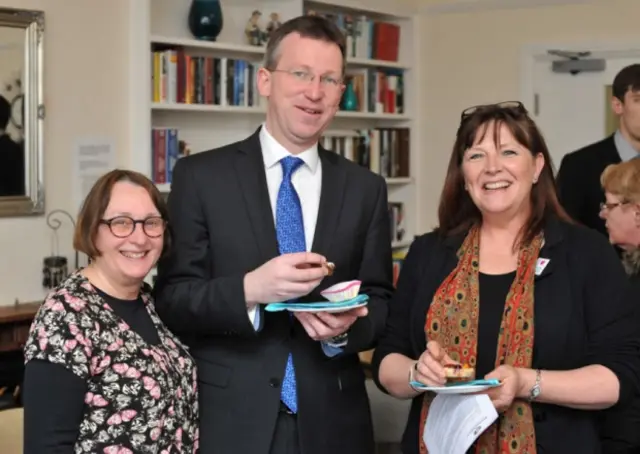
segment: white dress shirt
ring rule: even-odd
[[[307,252],[311,250],[313,242],[319,207],[322,179],[322,168],[318,153],[318,146],[316,144],[310,148],[297,155],[305,163],[296,169],[291,178],[294,187],[300,200],[302,211],[306,248]],[[282,182],[283,172],[280,160],[292,154],[281,145],[268,131],[264,123],[260,129],[259,136],[265,168],[269,197],[275,224],[276,220],[276,206],[279,189]],[[256,306],[249,310],[249,317],[255,326]]]

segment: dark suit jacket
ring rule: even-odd
[[[603,442],[603,454],[640,454],[640,394],[636,394],[633,398],[629,399],[624,405],[620,405],[601,413],[601,434]],[[630,276],[629,294],[627,297],[632,301],[637,302],[640,295],[640,274],[635,273]],[[640,313],[640,305],[636,305],[637,309]]]
[[[320,147],[319,154],[322,164],[322,185],[319,212],[312,249],[336,264],[335,272],[302,301],[321,301],[319,291],[338,282],[357,278],[362,281],[361,292],[369,295],[369,315],[353,324],[344,353],[330,359],[325,355],[319,342],[312,340],[297,321],[292,322],[288,313],[261,313],[263,328],[256,332],[247,314],[243,285],[244,275],[279,254],[258,132],[243,141],[180,159],[174,169],[172,187],[168,201],[174,244],[169,255],[160,262],[156,291],[157,311],[169,327],[185,339],[197,361],[200,387],[201,449],[202,454],[268,454],[279,409],[280,389],[289,352],[293,353],[298,389],[298,427],[302,451],[306,454],[372,454],[373,448],[372,425],[363,372],[356,353],[372,347],[384,328],[388,301],[393,293],[390,235],[386,185],[383,178]]]
[[[564,156],[556,178],[558,189],[559,200],[566,211],[576,221],[586,226],[597,230],[608,237],[607,231],[605,227],[605,221],[599,217],[600,203],[605,201],[604,192],[601,187],[600,180],[601,174],[608,165],[621,162],[614,140],[613,135],[601,141],[587,146]]]
[[[639,388],[640,374],[640,342],[634,308],[637,302],[624,297],[628,281],[621,264],[613,249],[601,235],[582,226],[572,225],[553,219],[545,227],[545,244],[539,257],[551,259],[540,275],[535,278],[534,356],[533,367],[545,370],[569,370],[592,364],[601,364],[611,369],[620,379],[621,402],[627,402]],[[427,311],[437,288],[457,264],[456,253],[463,240],[462,236],[443,238],[434,232],[417,238],[410,249],[402,268],[397,290],[391,303],[387,327],[373,358],[374,375],[379,387],[378,373],[381,360],[390,353],[399,353],[416,360],[426,347],[424,326]],[[533,407],[538,454],[600,453],[596,413],[534,402]],[[419,422],[422,399],[420,395],[413,400],[403,442],[403,454],[418,454]]]

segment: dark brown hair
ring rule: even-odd
[[[462,167],[462,162],[465,151],[479,139],[483,139],[491,123],[495,124],[494,141],[498,146],[500,126],[505,125],[513,135],[516,141],[529,150],[534,157],[541,153],[544,158],[544,166],[531,192],[531,213],[520,234],[514,248],[522,242],[529,242],[543,229],[544,221],[552,214],[565,221],[572,222],[558,201],[551,158],[543,136],[521,103],[515,103],[515,107],[496,104],[475,107],[469,114],[463,114],[451,155],[438,210],[439,222],[438,231],[444,235],[453,235],[463,233],[473,226],[482,222],[482,215],[465,189]]]
[[[324,41],[328,43],[332,43],[338,46],[341,52],[343,60],[342,72],[344,73],[346,54],[346,43],[345,36],[335,23],[323,17],[314,15],[304,15],[296,17],[285,22],[273,32],[267,44],[265,55],[265,68],[269,70],[273,70],[277,68],[280,55],[279,56],[280,45],[283,39],[290,34],[295,33],[299,34],[301,37]]]
[[[96,247],[95,243],[100,223],[109,204],[111,198],[112,190],[116,183],[126,181],[145,189],[163,219],[168,222],[168,212],[163,197],[153,182],[141,173],[129,170],[115,169],[105,174],[98,179],[89,192],[84,201],[77,220],[72,247],[94,259],[102,254]],[[170,225],[164,232],[163,255],[167,253],[171,244]]]
[[[627,66],[620,70],[615,77],[612,86],[612,95],[622,102],[624,102],[625,94],[629,91],[635,92],[640,90],[640,64],[634,64]]]

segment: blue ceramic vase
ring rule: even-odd
[[[189,29],[195,38],[203,40],[214,41],[223,29],[223,17],[220,2],[219,0],[192,0],[188,16],[188,23]]]

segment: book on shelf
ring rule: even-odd
[[[396,251],[392,253],[393,279],[393,283],[394,287],[397,287],[397,283],[404,260],[406,256],[407,251]]]
[[[402,114],[405,113],[404,102],[404,71],[397,69],[388,69],[365,68],[361,69],[348,69],[345,82],[352,84],[356,95],[357,103],[357,110],[361,112]]]
[[[151,131],[151,157],[152,155],[151,177],[152,181],[157,184],[170,184],[172,180],[172,172],[176,162],[180,158],[190,154],[190,150],[188,144],[184,140],[180,140],[177,128],[162,128],[154,127]]]
[[[393,244],[403,243],[406,239],[405,210],[404,202],[388,202],[388,207],[390,224],[391,242]]]
[[[189,55],[181,48],[152,51],[152,102],[157,103],[167,103],[257,107],[261,106],[261,99],[256,88],[256,76],[259,64],[245,59],[235,58]]]
[[[331,150],[350,160],[368,168],[373,172],[378,174],[385,178],[410,177],[410,128],[376,128],[370,129],[355,130],[352,135],[333,135],[329,132],[322,137],[321,142],[324,148]]]
[[[391,22],[373,19],[363,14],[332,13],[319,11],[314,8],[306,8],[305,14],[319,15],[332,20],[345,35],[347,58],[352,57],[364,59],[371,59],[397,62],[399,57],[400,35],[400,26]]]

